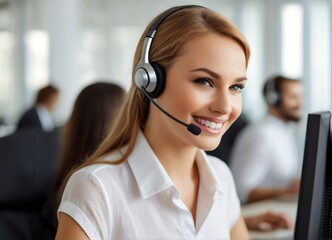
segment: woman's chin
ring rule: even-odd
[[[216,146],[203,149],[205,151],[212,151],[216,149],[218,145],[216,145]]]
[[[216,140],[206,141],[200,146],[198,147],[201,149],[205,151],[212,151],[216,149],[219,145],[220,144],[220,140],[219,138],[216,142]]]

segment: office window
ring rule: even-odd
[[[109,49],[109,57],[108,68],[110,72],[110,76],[112,76],[112,80],[118,83],[124,87],[124,88],[129,89],[131,82],[131,76],[133,65],[133,61],[134,55],[136,48],[137,43],[143,31],[141,27],[137,26],[119,26],[110,29],[109,36],[109,43],[111,47]]]
[[[13,77],[14,79],[13,72],[14,72],[13,65],[13,55],[14,41],[13,37],[11,33],[7,31],[0,31],[0,118],[3,118],[7,114],[8,106],[10,106],[10,100],[13,95],[12,89],[13,91]],[[3,119],[7,121],[9,119]]]
[[[86,85],[100,78],[106,78],[106,49],[107,49],[105,36],[101,31],[90,29],[85,29],[83,33],[82,41],[83,39],[82,48],[82,62],[81,62],[83,70],[82,77],[82,85]]]
[[[33,30],[28,32],[26,36],[27,56],[27,87],[36,90],[45,85],[49,83],[49,38],[47,33],[43,31],[37,30]]]
[[[12,98],[15,96],[15,88],[16,86],[14,82],[15,74],[14,62],[15,50],[15,39],[12,30],[12,13],[8,1],[4,1],[0,3],[0,122],[10,123],[13,118],[14,113],[15,109],[16,98]],[[4,133],[1,131],[0,136]]]
[[[283,73],[288,76],[297,78],[302,76],[303,70],[303,43],[302,39],[303,35],[303,10],[301,5],[296,3],[289,3],[291,4],[286,4],[282,7],[281,18],[281,26],[282,36],[281,40],[282,58],[281,64]]]
[[[81,0],[82,41],[81,60],[80,64],[82,69],[82,85],[84,86],[98,79],[102,78],[107,79],[107,47],[107,30],[110,23],[108,17],[111,14],[108,11],[109,6],[109,2],[102,0],[88,1],[90,0]]]
[[[31,1],[26,1],[21,5],[22,9],[22,20],[25,22],[22,26],[23,48],[22,56],[24,59],[23,71],[25,75],[23,79],[24,83],[25,100],[27,104],[31,104],[34,100],[36,91],[41,87],[49,83],[50,82],[49,69],[49,35],[46,30],[45,21],[45,2],[41,0],[29,0]]]
[[[264,44],[264,32],[263,5],[261,1],[245,1],[243,8],[242,23],[240,26],[250,46],[251,52],[247,75],[248,81],[245,88],[243,92],[243,111],[250,120],[254,120],[260,118],[265,112],[265,103],[263,100],[261,92],[261,82],[265,80],[261,78],[263,74],[264,56],[264,52],[262,48]]]
[[[312,5],[311,30],[311,67],[311,85],[310,83],[311,96],[309,110],[311,111],[332,110],[331,101],[332,103],[331,94],[331,58],[330,54],[331,52],[331,48],[330,23],[329,9],[328,2],[320,0],[318,1],[313,1]]]
[[[308,51],[307,56],[310,56],[310,72],[310,76],[305,76],[309,82],[307,85],[305,90],[306,96],[310,98],[307,102],[307,106],[304,107],[309,112],[331,109],[331,72],[330,68],[331,64],[330,35],[329,29],[330,25],[328,0],[319,0],[306,3],[310,4],[309,9],[309,16],[304,16],[309,19],[310,26],[303,26],[303,10],[301,5],[293,3],[285,4],[282,10],[282,71],[289,76],[298,77],[303,77],[303,64],[304,60],[303,51]],[[303,35],[304,27],[309,28],[310,34],[309,46],[303,46],[303,37],[308,37]]]

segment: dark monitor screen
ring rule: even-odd
[[[303,163],[297,213],[294,238],[295,240],[332,239],[332,161],[331,128],[331,112],[319,112],[308,115]]]

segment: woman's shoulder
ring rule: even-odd
[[[117,174],[116,173],[120,171],[121,172],[128,170],[127,162],[124,159],[124,161],[120,163],[116,162],[115,161],[119,160],[121,156],[117,153],[112,153],[100,158],[100,159],[95,162],[80,169],[76,171],[73,175],[76,176],[95,177],[99,178],[103,176],[104,175],[108,175],[112,176]]]
[[[130,170],[125,166],[126,162],[117,165],[110,163],[94,163],[90,165],[84,167],[74,172],[70,177],[66,185],[66,192],[82,197],[92,194],[98,195],[100,193],[108,195],[109,191],[114,192],[118,185],[121,178],[125,176],[130,176]],[[105,192],[106,188],[108,190]]]

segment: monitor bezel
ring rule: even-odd
[[[300,189],[299,195],[296,221],[294,235],[294,240],[307,240],[318,239],[321,234],[321,230],[323,203],[325,188],[327,157],[331,134],[331,112],[319,112],[308,114],[306,133],[305,148],[304,152],[302,169]]]

